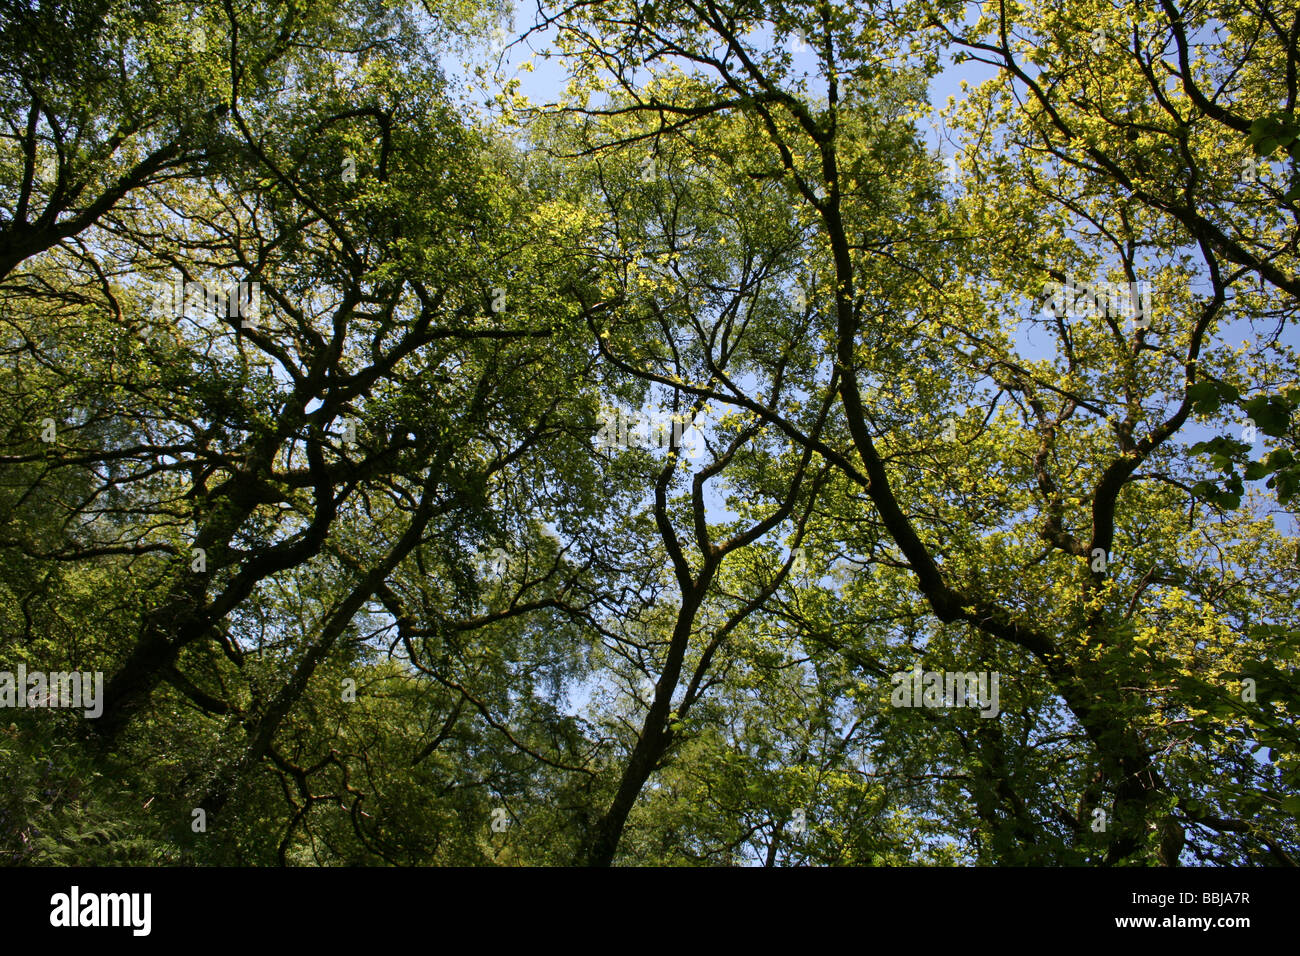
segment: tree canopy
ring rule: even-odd
[[[1107,2],[540,2],[534,11],[466,0],[379,2],[0,2],[0,763],[12,784],[0,799],[0,855],[17,864],[468,865],[1294,865],[1300,858],[1298,499],[1300,127],[1296,118],[1298,20],[1270,0]],[[96,707],[72,707],[53,690],[68,673],[102,676]]]

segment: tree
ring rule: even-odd
[[[0,751],[15,786],[0,806],[0,849],[10,861],[306,865],[1294,864],[1299,853],[1295,543],[1294,168],[1294,30],[1263,2],[1121,12],[1103,3],[987,5],[977,18],[952,3],[607,3],[540,6],[533,36],[552,27],[570,87],[550,108],[528,104],[517,81],[447,73],[502,12],[493,6],[106,3],[4,7],[6,133],[0,151],[0,649],[15,668],[104,673],[101,718],[59,708],[7,710]],[[986,77],[936,113],[927,89],[964,57]],[[949,176],[923,126],[938,117],[961,146]]]
[[[1135,658],[1131,631],[1159,605],[1147,595],[1157,577],[1261,657],[1277,650],[1261,635],[1232,626],[1233,611],[1210,589],[1179,590],[1192,568],[1163,575],[1175,545],[1150,537],[1157,528],[1172,530],[1189,502],[1220,548],[1246,527],[1190,490],[1195,466],[1166,450],[1198,409],[1198,381],[1220,378],[1215,337],[1223,326],[1227,283],[1214,245],[1201,240],[1202,272],[1184,255],[1149,266],[1138,250],[1176,250],[1180,244],[1112,189],[1089,182],[1087,195],[1040,196],[1038,167],[1023,163],[1031,190],[1019,188],[1011,158],[982,192],[944,204],[906,118],[920,92],[905,80],[892,83],[872,52],[903,33],[898,21],[859,21],[846,9],[810,4],[770,18],[777,35],[800,27],[809,40],[817,62],[802,76],[789,54],[755,39],[769,19],[750,5],[686,4],[677,15],[633,3],[569,8],[567,36],[580,76],[605,78],[629,93],[632,103],[575,104],[592,118],[645,117],[660,139],[688,139],[691,128],[721,115],[743,117],[763,133],[767,148],[738,161],[741,174],[787,182],[795,216],[808,215],[818,231],[807,252],[822,283],[813,295],[826,320],[835,366],[801,387],[815,396],[834,392],[849,444],[821,442],[787,422],[783,407],[744,388],[686,387],[697,398],[745,408],[821,455],[855,482],[902,568],[940,626],[964,632],[983,664],[994,664],[996,648],[1029,655],[1024,677],[1048,682],[1086,741],[1089,786],[1074,782],[1073,838],[1084,844],[1093,808],[1105,813],[1104,860],[1117,863],[1153,853],[1150,825],[1205,816],[1196,797],[1171,790],[1154,758],[1167,731],[1150,700],[1159,685],[1147,663]],[[1138,313],[1126,327],[1110,306],[1082,308],[1076,295],[1049,323],[1057,353],[1041,360],[1018,355],[1017,330],[1039,321],[1020,312],[998,315],[1005,294],[1040,301],[1041,282],[1109,261],[1131,281],[1150,280],[1175,318],[1149,332],[1150,318]],[[1230,706],[1232,666],[1217,656],[1192,708]],[[1285,809],[1275,797],[1269,821],[1257,823],[1270,847],[1289,841]],[[660,60],[695,73],[679,81],[646,84],[637,71]],[[934,426],[947,418],[957,426],[963,447],[935,448]],[[1201,669],[1193,639],[1174,668],[1185,679]],[[1242,381],[1248,388],[1287,368],[1285,353],[1274,352],[1260,378]],[[998,790],[1022,817],[1026,803],[1002,776]],[[1213,816],[1242,827],[1254,814],[1243,806]],[[973,471],[972,446],[989,450],[989,469]],[[993,296],[976,298],[972,284],[993,278]],[[1209,294],[1191,293],[1192,276],[1208,281]],[[1026,234],[1040,239],[1030,257],[1023,248]],[[1261,728],[1272,721],[1258,710],[1249,717]],[[1234,735],[1221,725],[1210,733],[1220,741]]]

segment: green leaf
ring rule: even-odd
[[[1290,404],[1280,396],[1261,396],[1244,402],[1243,407],[1262,432],[1273,437],[1283,437],[1286,433],[1290,418]]]
[[[1202,381],[1189,386],[1186,393],[1195,413],[1203,415],[1210,415],[1217,411],[1221,403],[1219,392],[1215,382],[1208,381]]]
[[[1245,480],[1252,481],[1262,479],[1270,473],[1270,470],[1263,461],[1251,461],[1246,464],[1243,476]]]

